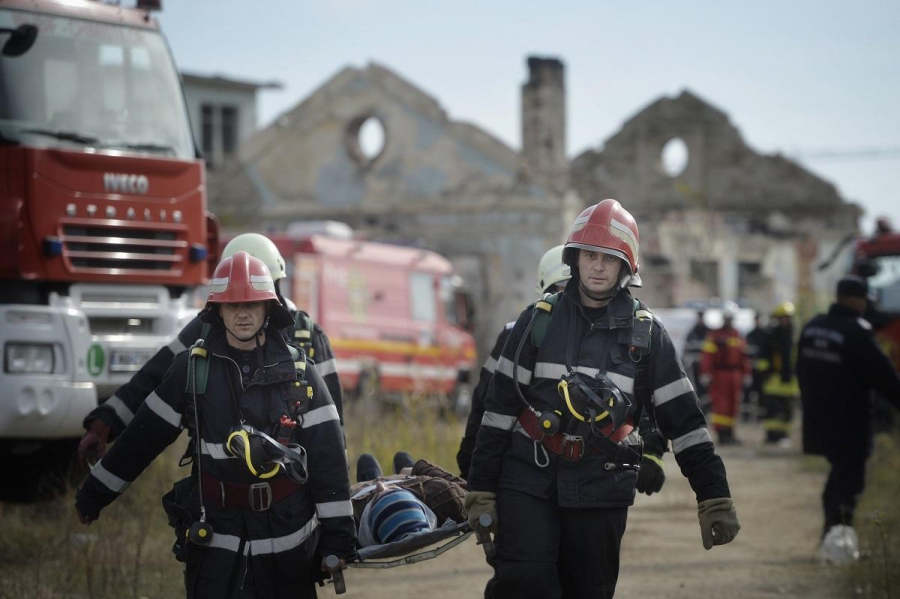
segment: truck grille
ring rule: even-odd
[[[150,273],[164,275],[179,275],[183,269],[187,245],[186,228],[182,225],[159,223],[136,223],[128,221],[107,221],[103,223],[85,219],[67,219],[62,225],[63,254],[71,264],[73,272],[89,272],[101,269],[107,272],[111,270],[118,273]]]
[[[153,334],[154,326],[155,319],[151,318],[100,317],[98,316],[89,316],[88,319],[92,335],[99,335],[140,334]]]

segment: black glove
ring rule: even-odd
[[[656,492],[660,491],[665,481],[664,464],[661,458],[649,453],[645,453],[642,458],[636,487],[638,492],[645,493],[649,496]]]

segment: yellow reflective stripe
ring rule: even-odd
[[[770,369],[770,363],[768,359],[758,359],[755,364],[755,369],[763,371]]]
[[[191,352],[192,357],[194,355],[199,356],[205,358],[208,356],[208,352],[205,348],[199,347],[194,347],[191,351]]]
[[[644,453],[643,457],[657,464],[660,469],[664,469],[664,463],[661,458],[649,453]]]
[[[742,340],[738,338],[734,337],[732,337],[727,339],[727,344],[731,347],[738,347],[742,345]]]
[[[301,330],[296,330],[294,334],[295,338],[306,339],[310,339],[311,337],[311,332],[307,330],[305,330],[299,329]]]
[[[717,353],[717,347],[715,343],[708,341],[704,341],[702,347],[702,351],[708,353]]]
[[[772,375],[764,384],[763,389],[764,394],[791,398],[799,396],[800,392],[798,382],[796,376],[787,382],[782,381],[780,375]]]
[[[713,424],[716,425],[728,427],[734,427],[735,423],[735,418],[720,414],[713,414],[711,419]]]
[[[542,301],[536,301],[535,308],[537,308],[543,310],[549,313],[552,311],[552,305],[548,302],[540,300]]]
[[[793,423],[777,419],[770,419],[764,421],[763,426],[764,430],[768,431],[791,432],[792,424]]]
[[[448,352],[448,348],[435,345],[422,347],[414,343],[388,341],[345,339],[339,339],[331,338],[331,346],[339,354],[339,350],[368,351],[420,356],[441,357],[451,353],[461,353],[459,352]],[[474,347],[467,347],[460,351],[466,359],[476,359],[476,352]]]
[[[294,362],[295,369],[300,370],[305,372],[306,368],[306,362],[304,361],[298,361]]]

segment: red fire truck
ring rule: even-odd
[[[66,464],[82,431],[81,419],[126,380],[193,315],[185,291],[205,282],[218,229],[206,210],[204,165],[195,150],[178,74],[156,20],[141,5],[130,9],[88,0],[1,0],[0,9],[0,323],[3,366],[0,383],[0,487],[27,493],[48,465]]]
[[[469,409],[469,383],[476,370],[476,349],[470,326],[469,301],[449,260],[430,250],[320,235],[303,236],[273,235],[273,240],[287,261],[289,278],[283,290],[326,331],[332,344],[342,385],[359,396],[379,395],[383,399],[396,398],[407,392],[432,394],[448,399],[448,407],[464,413]]]
[[[871,289],[875,292],[879,314],[873,318],[879,341],[885,351],[892,359],[900,371],[900,235],[889,227],[886,222],[882,221],[876,234],[871,237],[856,240],[853,256],[852,272],[867,277]]]

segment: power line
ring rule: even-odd
[[[888,148],[869,148],[844,150],[840,149],[802,150],[796,150],[790,155],[796,159],[808,161],[831,161],[835,162],[844,161],[893,160],[900,158],[900,147]]]

